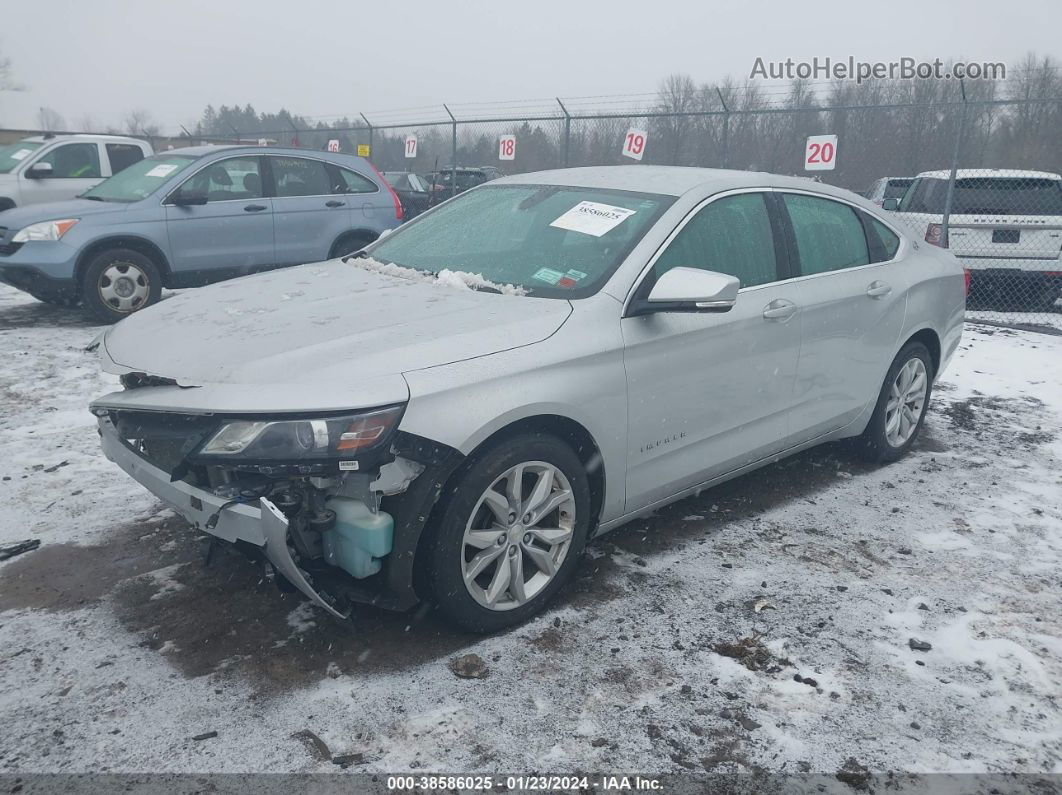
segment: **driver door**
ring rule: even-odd
[[[175,285],[192,286],[270,268],[275,265],[273,202],[264,195],[260,156],[240,156],[212,162],[187,179],[177,190],[183,194],[205,196],[207,203],[183,206],[173,203],[176,192],[167,199],[166,212],[172,271]]]
[[[663,312],[624,318],[621,322],[628,391],[628,437],[626,511],[633,511],[783,450],[788,445],[788,414],[793,394],[801,337],[801,315],[794,286],[785,280],[788,264],[776,221],[769,209],[773,202],[764,192],[744,192],[709,200],[685,219],[651,265],[635,295],[647,295],[657,278],[672,267],[693,267],[737,276],[742,286],[735,306],[721,313]]]

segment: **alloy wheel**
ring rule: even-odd
[[[479,498],[466,525],[462,542],[463,581],[470,595],[482,606],[495,611],[512,610],[534,599],[554,579],[570,550],[576,519],[576,502],[570,483],[557,466],[541,461],[516,464],[498,477]]]
[[[926,366],[921,358],[913,357],[907,361],[899,371],[890,387],[885,414],[885,438],[891,446],[897,448],[902,446],[912,437],[922,413],[928,392],[929,382]]]
[[[122,261],[115,261],[106,267],[101,274],[98,283],[98,291],[103,303],[115,311],[122,313],[130,313],[142,307],[147,303],[150,293],[149,277],[134,263]]]

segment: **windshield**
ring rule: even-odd
[[[8,173],[22,162],[28,156],[35,150],[41,146],[42,142],[20,141],[13,144],[0,147],[0,173]]]
[[[117,202],[134,202],[145,198],[152,194],[171,177],[186,168],[198,159],[192,156],[167,154],[155,156],[143,159],[102,182],[82,195],[83,198]]]
[[[1017,177],[1011,178],[989,177],[957,179],[950,213],[955,215],[972,214],[1015,215],[1062,215],[1062,183],[1052,179]],[[948,183],[947,179],[931,178],[918,178],[905,195],[898,209],[902,212],[944,214]]]
[[[478,274],[492,283],[520,286],[536,297],[581,298],[596,291],[674,199],[667,196],[608,190],[532,185],[482,187],[465,194],[401,228],[372,247],[369,252],[374,259],[435,274],[445,269]]]

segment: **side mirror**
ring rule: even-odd
[[[207,204],[207,196],[205,193],[193,192],[188,192],[178,189],[171,197],[171,202],[177,206],[194,206]]]
[[[51,163],[43,162],[36,162],[26,171],[25,176],[31,179],[44,179],[53,176],[53,167]]]
[[[689,267],[676,267],[664,273],[657,281],[647,298],[636,301],[632,306],[630,314],[635,315],[659,312],[727,312],[735,305],[740,287],[740,281],[735,276]]]
[[[888,198],[884,199],[881,206],[883,210],[890,211],[898,211],[900,202],[900,198]]]

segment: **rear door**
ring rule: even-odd
[[[277,265],[284,266],[326,260],[335,241],[350,228],[354,208],[349,196],[344,195],[338,175],[324,161],[307,157],[270,155],[267,159],[272,174],[275,240]]]
[[[742,283],[735,307],[724,313],[661,312],[621,319],[628,388],[628,425],[627,510],[635,510],[777,452],[788,446],[788,419],[800,347],[802,318],[793,282],[785,282],[784,239],[769,212],[766,193],[747,191],[710,200],[686,219],[653,262],[636,293],[646,295],[661,274],[680,265],[736,275]]]
[[[272,199],[264,197],[261,156],[239,156],[212,162],[184,181],[178,190],[193,195],[206,195],[207,204],[180,207],[172,203],[172,193],[166,205],[167,228],[171,252],[171,265],[175,282],[182,285],[194,285],[268,268],[275,265]]]
[[[797,373],[794,403],[790,418],[792,433],[802,442],[841,427],[853,420],[879,391],[883,374],[896,350],[905,315],[909,276],[896,256],[903,257],[899,237],[878,220],[847,203],[819,195],[796,192],[780,192],[781,206],[788,222],[791,253],[800,277],[794,282],[803,314],[803,338]]]

